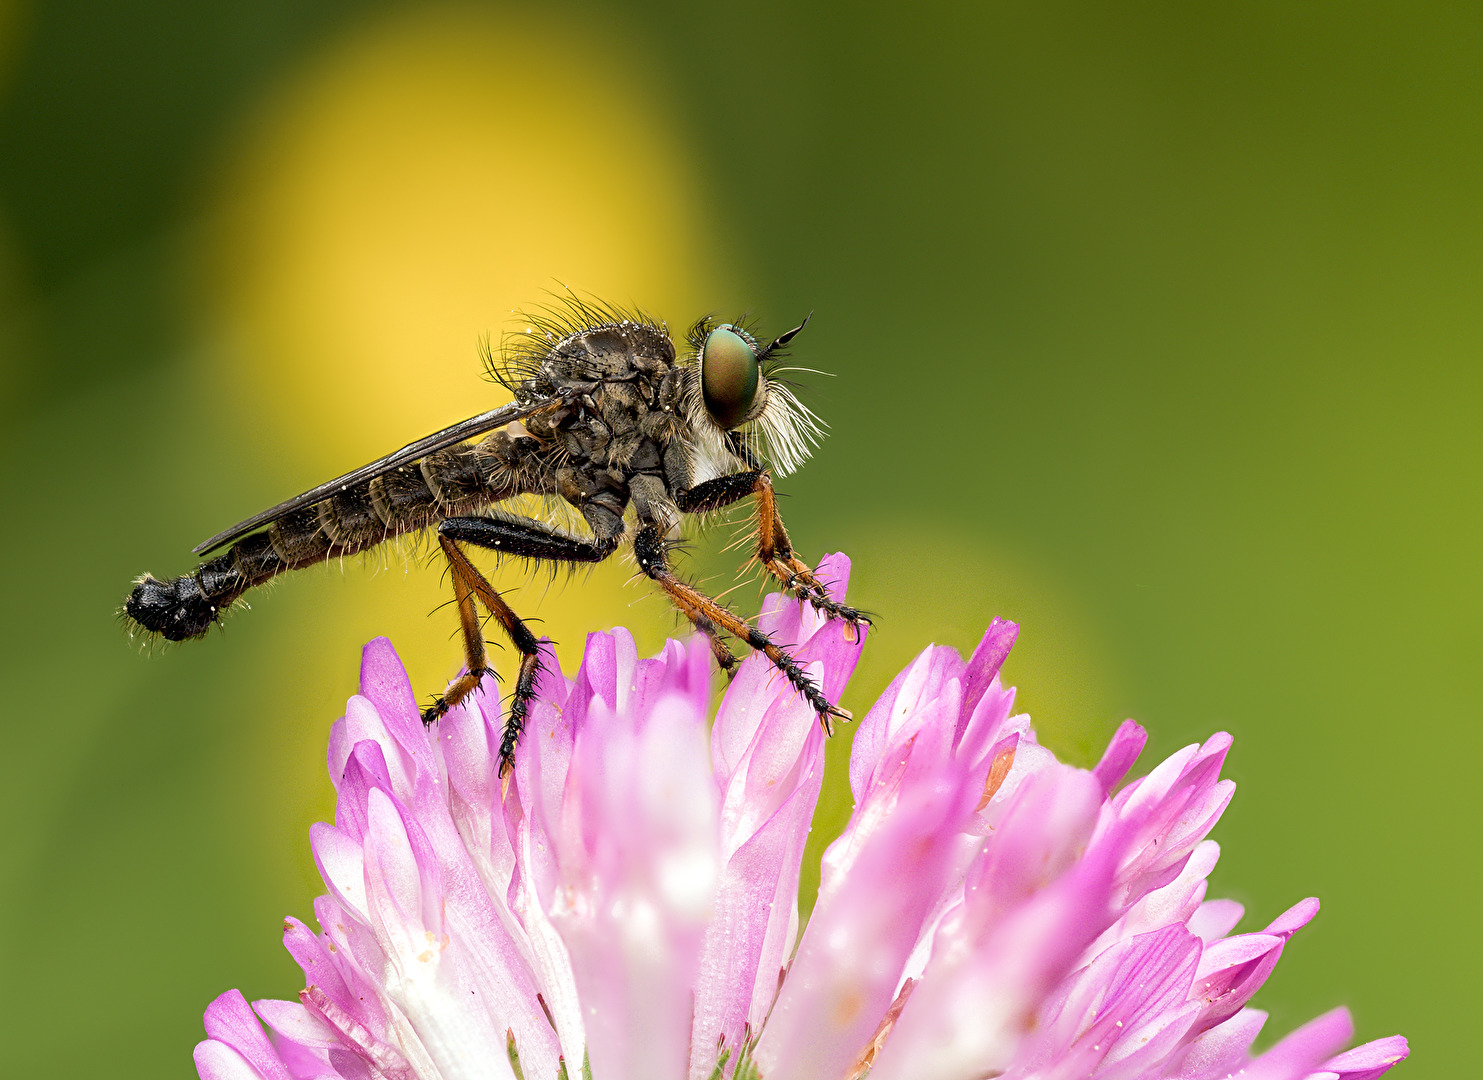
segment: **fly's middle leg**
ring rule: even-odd
[[[744,642],[753,649],[764,654],[814,709],[825,732],[833,735],[832,718],[852,719],[851,714],[829,702],[818,685],[802,670],[792,656],[777,645],[765,634],[692,585],[677,578],[669,566],[666,540],[654,524],[645,524],[634,537],[634,554],[642,571],[663,589],[674,606],[716,643],[717,628]]]

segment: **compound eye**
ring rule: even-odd
[[[701,386],[705,408],[720,427],[729,431],[741,425],[753,407],[759,389],[759,364],[754,346],[731,327],[724,325],[711,331],[705,340],[700,359]]]

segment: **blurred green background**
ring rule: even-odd
[[[391,633],[425,692],[458,663],[437,571],[395,556],[286,579],[207,642],[142,659],[112,617],[133,575],[184,573],[193,543],[272,502],[500,400],[479,378],[475,344],[559,282],[656,311],[678,331],[704,311],[753,312],[778,331],[814,309],[799,361],[837,374],[812,389],[833,434],[803,473],[783,481],[787,522],[808,557],[843,547],[855,558],[854,596],[882,617],[846,705],[859,711],[927,640],[970,647],[993,613],[1024,624],[1008,673],[1049,746],[1085,765],[1125,715],[1153,733],[1141,766],[1220,727],[1233,731],[1237,798],[1216,833],[1225,853],[1211,890],[1246,902],[1250,930],[1309,893],[1325,901],[1256,1002],[1272,1011],[1265,1041],[1339,1002],[1353,1006],[1361,1038],[1408,1034],[1415,1080],[1471,1072],[1479,955],[1480,566],[1483,369],[1483,7],[1463,4],[696,4],[662,0],[498,6],[0,0],[0,401],[5,573],[0,646],[0,1014],[12,1076],[188,1077],[203,1005],[222,989],[289,998],[302,982],[277,940],[281,915],[307,916],[317,891],[306,827],[333,813],[322,750],[370,635]],[[675,623],[617,564],[554,592],[505,576],[572,662],[586,629],[626,622],[654,649]],[[839,738],[816,835],[826,840],[848,810]],[[699,545],[692,569],[725,588],[736,565],[719,535]]]

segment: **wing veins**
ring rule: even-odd
[[[197,555],[205,554],[294,512],[323,501],[340,491],[388,473],[401,466],[428,456],[438,451],[560,403],[560,399],[552,397],[528,403],[515,402],[465,420],[415,441],[393,453],[327,482],[245,520],[203,542],[191,550]]]

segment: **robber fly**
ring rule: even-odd
[[[822,433],[821,423],[778,376],[782,352],[807,322],[764,345],[745,325],[704,319],[689,332],[687,356],[679,357],[665,325],[647,316],[574,299],[531,318],[525,331],[507,336],[499,361],[486,349],[488,373],[514,393],[514,402],[463,421],[241,522],[195,547],[197,556],[225,549],[189,574],[165,582],[146,574],[137,580],[122,610],[131,630],[147,631],[171,641],[202,637],[244,593],[284,572],[364,551],[395,537],[432,528],[451,575],[467,667],[423,713],[424,723],[433,724],[491,673],[477,607],[484,607],[522,656],[501,743],[501,775],[508,774],[534,691],[540,666],[537,638],[469,559],[466,545],[546,565],[600,563],[628,542],[638,566],[709,641],[721,668],[731,671],[737,660],[722,637],[728,635],[763,653],[813,707],[827,732],[833,717],[845,717],[779,644],[672,571],[669,556],[684,515],[711,512],[752,495],[756,512],[755,560],[795,598],[860,630],[864,614],[832,600],[811,569],[794,554],[776,504],[769,466],[784,475],[801,465]],[[498,507],[519,496],[542,496],[575,509],[591,532],[586,534]]]

